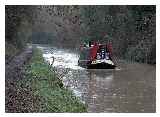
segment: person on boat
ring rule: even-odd
[[[95,42],[93,42],[93,45],[90,51],[90,58],[92,62],[95,58],[96,59],[98,48],[98,44]]]
[[[112,50],[112,45],[110,41],[108,44],[107,42],[107,50],[109,54],[109,58],[112,60],[112,54],[113,56],[112,52],[113,48]]]
[[[93,42],[89,41],[89,47],[91,47],[92,43]]]

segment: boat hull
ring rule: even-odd
[[[116,66],[115,65],[104,62],[96,63],[97,64],[92,64],[92,63],[90,60],[89,62],[83,61],[78,61],[78,65],[84,68],[91,69],[114,69]]]
[[[91,64],[87,65],[87,69],[113,69],[117,66],[106,63],[102,62],[104,63]]]

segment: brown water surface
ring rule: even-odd
[[[52,48],[48,47],[40,47],[43,51],[45,60],[51,63],[52,61],[51,56],[55,56],[55,61],[53,65],[58,72],[59,75],[60,73],[63,77],[63,82],[65,86],[70,88],[74,93],[74,94],[80,98],[83,103],[87,104],[88,108],[88,112],[144,112],[155,112],[156,110],[156,75],[155,77],[156,71],[156,67],[151,65],[134,63],[128,63],[124,61],[118,61],[118,67],[114,70],[89,70],[82,68],[77,65],[78,58],[78,54],[69,50]]]

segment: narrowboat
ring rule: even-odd
[[[112,58],[112,48],[111,44],[102,44],[94,42],[94,43],[89,42],[89,44],[87,45],[81,45],[80,48],[80,56],[78,61],[78,65],[85,68],[90,69],[113,69],[117,66],[113,63]]]

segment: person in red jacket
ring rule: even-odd
[[[112,46],[111,42],[110,41],[107,45],[107,49],[109,53],[109,56],[112,60],[112,49],[113,51]]]
[[[93,47],[91,49],[90,57],[91,61],[95,59],[96,59],[96,57],[98,49],[98,44],[95,42],[93,42]]]

